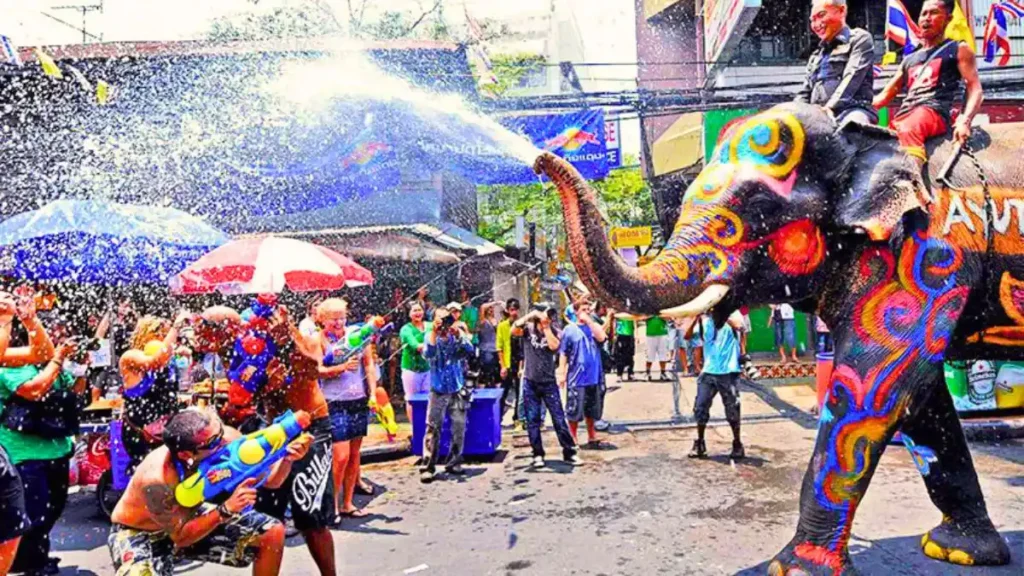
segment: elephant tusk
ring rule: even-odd
[[[702,293],[692,300],[679,306],[660,311],[660,315],[666,317],[688,317],[697,316],[706,312],[723,299],[729,290],[729,287],[721,284],[713,284],[706,288]]]

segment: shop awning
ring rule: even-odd
[[[449,223],[438,223],[434,224],[418,223],[419,224],[338,228],[310,231],[290,232],[285,235],[301,238],[314,239],[318,243],[327,245],[353,257],[369,257],[410,261],[425,261],[441,263],[458,263],[469,257],[488,256],[504,253],[502,248],[464,229]]]

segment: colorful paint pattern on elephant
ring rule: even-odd
[[[1015,278],[1008,272],[1004,272],[1001,276],[999,290],[999,300],[1004,312],[1014,325],[991,327],[967,337],[967,342],[972,343],[984,342],[990,344],[1006,346],[1024,346],[1024,282]]]
[[[910,436],[905,433],[901,433],[900,436],[903,442],[910,454],[915,464],[922,476],[928,476],[930,472],[930,468],[931,464],[939,460],[934,450],[926,446],[920,446],[916,444]]]
[[[786,200],[790,198],[797,174],[796,168],[802,159],[805,143],[805,134],[802,126],[795,116],[787,112],[771,111],[752,118],[743,123],[713,156],[713,160],[701,173],[688,190],[671,241],[652,264],[652,274],[667,276],[685,284],[697,283],[696,276],[711,282],[725,280],[732,276],[744,252],[767,243],[769,255],[784,273],[790,275],[809,274],[823,262],[825,253],[824,237],[820,229],[809,220],[800,220],[783,227],[768,237],[754,242],[744,242],[745,228],[742,218],[728,207],[725,194],[737,182],[750,180],[759,182]]]
[[[965,305],[969,288],[957,285],[957,276],[964,259],[959,247],[917,233],[905,241],[898,262],[890,251],[879,249],[866,252],[859,263],[860,273],[869,286],[856,303],[852,323],[857,339],[853,344],[853,354],[861,357],[866,350],[882,351],[881,360],[858,365],[840,362],[834,370],[826,406],[830,421],[819,426],[819,434],[827,435],[825,455],[816,463],[815,498],[822,507],[839,514],[841,528],[835,533],[826,549],[836,553],[845,548],[855,509],[863,492],[860,485],[873,466],[872,455],[881,453],[871,449],[887,441],[909,402],[909,395],[896,392],[895,385],[915,364],[941,362],[957,317]]]

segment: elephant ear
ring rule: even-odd
[[[910,216],[916,228],[927,214],[923,200],[929,197],[916,165],[899,151],[895,133],[883,128],[847,122],[838,129],[837,136],[845,141],[850,160],[847,184],[836,203],[835,222],[841,227],[863,230],[872,240],[880,241],[893,240],[905,227]]]

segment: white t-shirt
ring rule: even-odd
[[[308,337],[317,336],[319,333],[319,328],[316,323],[312,318],[307,316],[299,323],[298,328],[301,334]]]
[[[782,320],[793,320],[795,314],[794,310],[792,306],[788,304],[781,304],[774,307],[779,311]]]

